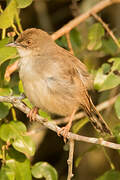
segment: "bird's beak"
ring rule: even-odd
[[[10,47],[15,47],[19,46],[19,44],[15,42],[11,42],[13,43],[9,43],[5,46]]]

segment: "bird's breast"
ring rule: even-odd
[[[59,73],[56,74],[56,77],[53,70],[50,71],[51,68],[49,66],[48,71],[48,72],[43,68],[39,71],[40,72],[36,71],[35,67],[30,59],[26,59],[26,61],[21,61],[20,66],[19,75],[20,73],[20,79],[22,80],[23,84],[24,91],[26,95],[32,104],[37,107],[49,112],[62,115],[66,115],[64,116],[71,114],[73,110],[73,108],[77,108],[79,105],[78,98],[80,97],[76,97],[76,87],[72,85],[71,86],[71,82],[72,81],[68,82],[64,79],[60,79],[62,78],[58,75]]]
[[[41,106],[44,106],[45,102],[44,103],[46,95],[48,94],[47,89],[48,89],[47,86],[46,82],[45,77],[40,75],[40,73],[36,72],[36,71],[33,65],[34,61],[33,61],[27,57],[23,59],[21,58],[19,66],[19,71],[20,79],[22,80],[24,91],[26,95],[33,105],[38,107],[41,108]],[[42,72],[41,73],[42,75]]]

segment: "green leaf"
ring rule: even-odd
[[[30,156],[33,156],[35,152],[35,145],[33,141],[32,142],[31,137],[27,136],[22,136],[22,138],[16,138],[16,139],[12,144],[14,148],[20,152],[24,152],[22,153],[26,154]]]
[[[10,39],[11,38],[6,37],[5,39],[1,40],[0,41],[0,48],[5,46],[7,43],[8,45],[8,43]]]
[[[102,176],[96,179],[97,180],[120,180],[120,172],[115,170],[112,170],[105,172]]]
[[[0,105],[0,120],[4,118],[8,115],[9,111],[12,106],[13,105],[9,103],[5,103],[1,102]],[[11,94],[12,90],[9,88],[0,88],[0,96],[6,96]]]
[[[118,142],[120,145],[120,125],[118,125],[113,129],[113,133],[117,140],[117,144]]]
[[[46,162],[39,162],[35,164],[32,168],[32,173],[33,177],[38,178],[42,178],[43,177],[47,180],[57,180],[58,178],[57,172],[51,165]]]
[[[15,174],[15,180],[32,180],[31,172],[30,167],[30,160],[28,159],[22,154],[17,151],[13,150],[15,149],[9,148],[9,151],[6,153],[8,153],[6,157],[7,161],[6,159],[6,164],[9,168],[13,170]]]
[[[2,124],[0,128],[0,138],[5,141],[11,141],[12,144],[15,149],[21,152],[30,156],[33,156],[35,152],[35,145],[32,140],[29,136],[25,136],[26,128],[24,124],[22,122],[18,121],[11,121],[10,123],[6,124]]]
[[[15,0],[11,0],[6,8],[0,16],[0,27],[1,29],[5,29],[9,27],[13,24],[14,18],[17,11],[16,1]]]
[[[115,55],[116,51],[117,53],[118,48],[116,44],[115,43],[112,38],[108,38],[110,39],[103,39],[102,42],[102,49],[106,54],[114,56],[112,55]]]
[[[111,65],[107,63],[104,63],[102,66],[103,70],[103,74],[108,74],[111,70]]]
[[[2,149],[3,145],[5,145],[5,144],[0,138],[0,158],[1,160],[3,158],[3,154]]]
[[[30,109],[34,107],[33,106],[27,98],[26,98],[22,100]]]
[[[12,92],[13,91],[9,88],[0,88],[0,96],[7,96],[11,94]]]
[[[78,133],[79,130],[88,122],[89,122],[89,119],[87,118],[83,118],[85,119],[82,119],[75,123],[72,128],[72,132],[74,133]]]
[[[66,49],[68,49],[68,46],[67,41],[65,35],[60,38],[56,40],[56,43],[60,46]]]
[[[91,28],[89,30],[88,34],[88,38],[89,42],[87,47],[89,51],[90,50],[97,50],[101,48],[102,44],[102,36],[103,38],[105,31],[104,33],[104,29],[103,26],[99,23],[95,23],[97,24],[93,24]]]
[[[100,90],[101,91],[110,89],[115,87],[120,84],[120,58],[118,57],[114,58],[112,58],[108,60],[108,62],[113,63],[112,67],[109,66],[111,65],[106,63],[104,64],[103,64],[101,68],[98,70],[95,78],[94,83],[95,88]]]
[[[0,49],[0,65],[7,60],[13,58],[17,55],[17,52],[16,48],[8,47],[3,47],[1,48]]]
[[[23,93],[24,91],[22,81],[20,79],[19,84],[19,89],[20,93]]]
[[[115,103],[115,110],[118,118],[120,119],[120,94],[117,98],[116,102]]]
[[[81,44],[81,38],[82,40],[80,32],[75,29],[72,29],[70,32],[70,37],[72,45],[78,47],[79,46],[80,48]]]
[[[2,40],[0,40],[0,64],[1,64],[8,59],[12,58],[12,57],[16,56],[17,52],[16,48],[8,47],[4,45],[7,45],[11,40],[11,38],[6,38]]]
[[[0,138],[4,140],[5,141],[10,141],[10,139],[14,139],[18,137],[21,137],[22,134],[26,132],[26,128],[24,124],[22,122],[18,121],[12,121],[6,124],[5,123],[0,126]]]
[[[45,112],[40,109],[39,110],[39,115],[42,116],[42,117],[48,119],[46,120],[51,120],[51,119],[50,115],[46,112]]]
[[[32,0],[16,0],[17,4],[17,8],[24,8],[28,6],[32,3]]]
[[[6,103],[0,103],[0,120],[6,117],[9,113],[9,111],[12,106],[12,104]]]
[[[101,91],[110,89],[115,87],[120,84],[120,77],[115,75],[116,74],[111,73],[111,74],[107,76],[107,77],[102,85],[101,89],[99,90]]]
[[[0,171],[0,180],[15,180],[15,174],[13,170],[7,166],[5,165],[4,167],[3,165]]]
[[[75,29],[74,29],[70,31],[70,39],[72,46],[73,49],[75,54],[78,54],[79,53],[81,49],[83,44],[82,43],[82,38],[80,32]]]
[[[104,71],[104,69],[103,64],[101,68],[98,69],[100,70],[97,70],[97,73],[94,81],[94,85],[95,89],[99,90],[102,86],[107,77],[107,75],[103,73]]]
[[[120,57],[114,57],[116,58],[112,58],[108,60],[110,63],[113,63],[112,70],[111,68],[112,71],[119,70],[120,70]]]

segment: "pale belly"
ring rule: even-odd
[[[37,107],[47,112],[58,114],[64,116],[70,115],[74,109],[78,109],[78,103],[69,97],[64,96],[61,94],[57,94],[51,93],[51,92],[47,86],[46,82],[43,80],[42,80],[38,82],[35,81],[31,83],[29,80],[29,82],[25,82],[23,79],[23,85],[24,91],[26,95],[32,104]]]
[[[64,116],[66,116],[71,115],[74,109],[78,109],[79,105],[79,103],[75,96],[76,92],[77,91],[74,91],[74,88],[72,93],[68,91],[71,89],[67,87],[63,81],[58,85],[58,81],[54,81],[54,79],[44,76],[39,76],[38,78],[38,74],[36,74],[31,67],[23,64],[20,68],[19,75],[20,73],[20,78],[22,81],[25,94],[33,105],[45,111],[52,113],[58,114]],[[24,70],[24,72],[22,68],[26,68]]]

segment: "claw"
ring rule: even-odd
[[[38,109],[39,108],[35,107],[31,109],[27,115],[27,116],[30,120],[31,121],[35,121],[36,117],[37,112],[38,114]]]
[[[64,127],[62,127],[57,133],[59,137],[61,133],[61,136],[62,134],[65,144],[67,140],[66,141],[68,134],[68,133],[70,129],[71,126],[68,124]]]

